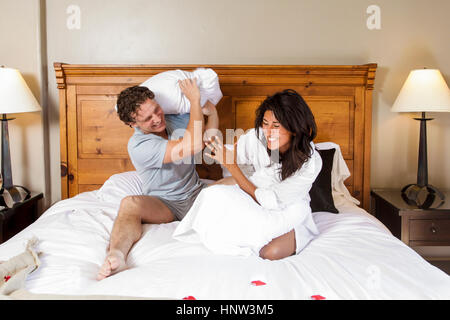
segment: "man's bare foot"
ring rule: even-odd
[[[113,250],[108,253],[108,254],[104,262],[104,263],[100,269],[97,278],[97,280],[102,280],[109,276],[110,276],[125,269],[126,269],[126,265],[124,255],[120,250]]]

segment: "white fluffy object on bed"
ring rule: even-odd
[[[112,175],[102,186],[97,193],[99,200],[107,202],[116,203],[120,203],[121,199],[129,195],[142,195],[142,182],[138,175],[136,171],[130,171]]]
[[[270,210],[262,207],[258,204],[245,192],[236,185],[216,185],[201,191],[192,207],[174,232],[174,236],[177,240],[189,243],[202,243],[215,254],[243,255],[259,255],[260,249],[274,238],[286,233],[298,224],[306,224],[308,220],[313,223],[310,217],[310,210],[307,203],[301,202],[286,207],[282,209]],[[312,237],[308,231],[302,238],[300,234],[296,234],[296,241],[304,247]]]

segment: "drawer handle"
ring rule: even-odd
[[[431,233],[436,234],[437,232],[436,228],[433,226],[430,228]]]

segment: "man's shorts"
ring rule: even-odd
[[[203,185],[196,190],[191,196],[184,200],[169,200],[158,197],[157,198],[161,201],[170,209],[174,216],[175,220],[181,221],[185,216],[192,206],[198,195],[201,191],[203,188],[207,187],[207,184],[203,183],[202,182]]]

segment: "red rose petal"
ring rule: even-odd
[[[4,276],[4,281],[7,282],[11,277],[12,276]]]
[[[192,296],[186,296],[188,297],[184,297],[183,300],[196,300],[196,298]]]
[[[320,295],[315,295],[311,296],[311,299],[316,300],[322,300],[326,299],[326,298]]]
[[[254,280],[256,281],[252,281],[251,284],[255,286],[259,286],[266,285],[266,283],[259,280]]]

